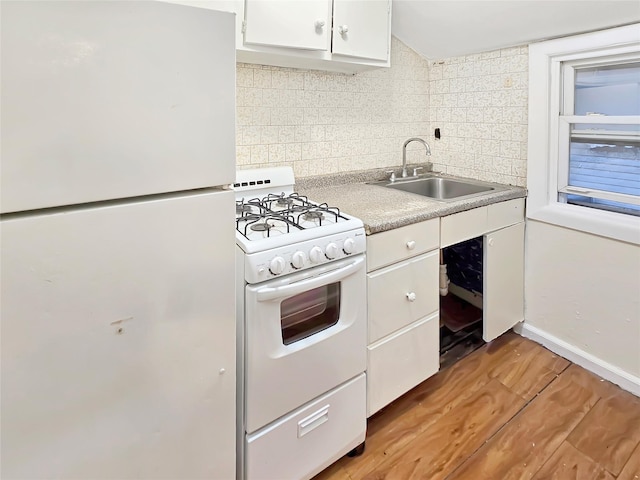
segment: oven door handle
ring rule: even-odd
[[[276,287],[266,287],[256,292],[257,301],[268,301],[276,299],[290,297],[318,287],[332,283],[337,280],[345,278],[362,269],[364,265],[364,257],[358,257],[348,264],[326,273],[306,279],[287,285]]]

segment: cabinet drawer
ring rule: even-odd
[[[438,248],[439,244],[439,217],[430,220],[375,234],[367,237],[367,271],[372,271],[376,269]]]
[[[365,440],[366,425],[365,408],[366,382],[364,373],[319,398],[287,415],[247,437],[245,444],[246,479],[280,480],[288,478],[309,479]]]
[[[524,210],[525,202],[524,198],[521,198],[493,204],[488,206],[487,231],[492,231],[509,226],[524,220]]]
[[[455,244],[465,240],[483,235],[486,231],[487,223],[487,207],[485,206],[458,213],[441,218],[441,237],[440,246],[441,248]]]
[[[369,344],[424,317],[437,310],[439,306],[438,284],[439,280],[439,259],[437,250],[430,253],[422,255],[382,269],[368,275],[368,340]]]
[[[384,339],[368,347],[367,394],[367,418],[438,371],[439,367],[439,313],[435,313]]]

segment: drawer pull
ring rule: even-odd
[[[329,409],[330,405],[326,405],[320,409],[312,414],[306,417],[298,422],[298,437],[300,438],[312,431],[329,420]]]
[[[408,292],[407,294],[406,292],[406,297],[409,302],[412,302],[416,300],[416,296],[415,292]]]
[[[416,242],[412,240],[406,243],[406,246],[408,250],[413,250],[415,248]]]

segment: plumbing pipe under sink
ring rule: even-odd
[[[443,256],[443,252],[444,251],[440,250],[440,265],[439,270],[440,268],[439,279],[439,287],[440,295],[444,297],[448,294],[448,288],[450,281],[448,277],[447,270],[447,266],[444,262]]]

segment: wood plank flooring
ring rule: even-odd
[[[640,480],[640,399],[629,393],[556,355],[537,344],[513,333],[507,333],[421,384],[369,419],[365,453],[359,457],[343,458],[316,476],[313,480],[434,480],[439,479],[504,480],[511,479]]]

